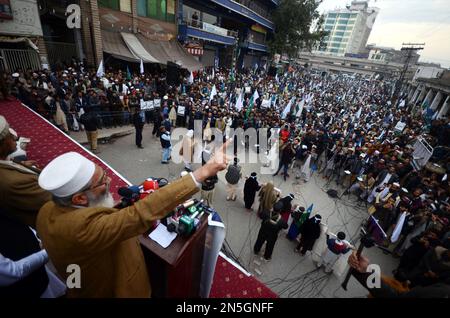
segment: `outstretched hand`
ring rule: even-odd
[[[369,259],[361,255],[358,257],[355,251],[349,256],[348,261],[349,265],[357,271],[361,273],[365,273],[369,264]]]
[[[221,146],[215,153],[207,163],[198,169],[193,172],[194,177],[198,182],[202,182],[208,178],[215,175],[219,172],[227,168],[228,162],[233,158],[226,154],[227,147],[231,144],[231,140],[229,140]]]

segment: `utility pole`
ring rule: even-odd
[[[412,58],[412,53],[421,50],[425,49],[424,48],[425,43],[403,43],[402,46],[401,51],[406,51],[407,53],[406,60],[404,64],[404,66],[400,75],[400,77],[396,83],[394,92],[391,101],[393,106],[396,104],[402,87],[405,76],[409,66],[409,64]]]

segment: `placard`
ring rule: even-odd
[[[183,106],[179,105],[177,109],[177,114],[181,116],[184,116],[185,114],[185,106]]]
[[[251,93],[251,87],[245,87],[245,93]]]
[[[156,108],[160,108],[161,104],[161,99],[154,99],[154,107]]]
[[[271,106],[271,100],[269,99],[264,99],[261,104],[261,107],[268,108]]]
[[[152,110],[154,109],[154,105],[153,100],[149,101],[145,101],[141,100],[141,110]]]
[[[396,124],[395,129],[397,131],[402,132],[406,126],[406,123],[404,123],[400,121]]]

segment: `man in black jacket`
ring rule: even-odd
[[[98,126],[98,120],[96,114],[89,108],[87,108],[85,113],[80,117],[80,122],[84,125],[88,141],[90,145],[91,149],[94,153],[98,154],[100,152],[97,150]]]
[[[142,132],[144,127],[145,121],[145,115],[144,111],[141,111],[139,106],[137,106],[134,110],[133,118],[133,122],[136,132],[135,142],[137,147],[141,149],[143,149],[142,142]]]
[[[261,187],[256,179],[257,175],[254,171],[246,181],[244,187],[244,197],[245,207],[247,210],[251,210],[255,199],[256,192],[260,190]]]
[[[305,255],[306,251],[312,250],[316,240],[320,237],[320,224],[322,217],[318,214],[313,217],[305,221],[302,225],[300,229],[301,239],[295,251],[299,252],[301,248],[301,255]]]
[[[287,223],[282,219],[280,213],[282,209],[282,202],[278,202],[273,206],[273,210],[270,214],[263,214],[262,216],[263,220],[259,231],[257,240],[254,246],[254,253],[257,254],[259,253],[264,243],[267,242],[266,248],[265,249],[264,258],[266,261],[270,261],[275,244],[278,237],[278,234],[281,229],[287,229],[288,227]]]

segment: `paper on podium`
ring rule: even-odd
[[[167,248],[176,237],[177,233],[167,231],[167,230],[166,226],[160,223],[156,228],[156,229],[152,231],[149,235],[149,238],[155,241],[164,248]]]

